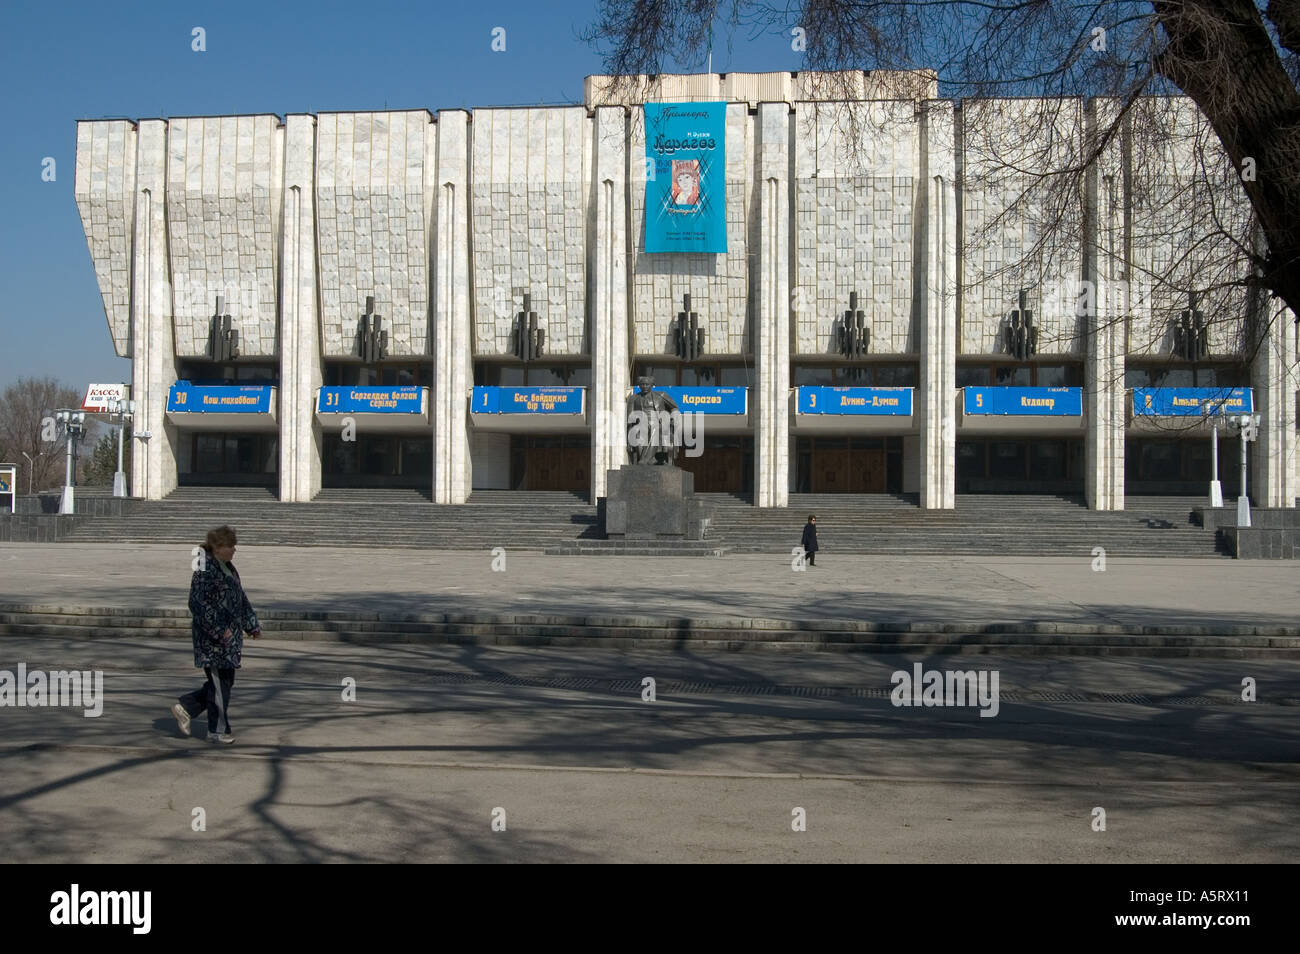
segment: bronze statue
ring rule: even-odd
[[[680,414],[676,403],[666,393],[653,391],[653,377],[641,377],[636,380],[640,390],[628,398],[628,450],[631,464],[670,465],[674,462],[681,434]]]

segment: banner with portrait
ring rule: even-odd
[[[646,142],[645,249],[647,253],[680,252],[724,253],[727,249],[725,211],[725,152],[726,102],[704,103],[665,103],[644,105]]]

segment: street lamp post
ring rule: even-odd
[[[42,456],[45,456],[45,452],[38,452],[34,457],[25,451],[21,451],[22,455],[28,460],[29,466],[29,496],[33,494],[34,472],[34,460]]]
[[[1229,417],[1228,422],[1230,426],[1239,431],[1240,439],[1240,489],[1237,508],[1237,528],[1251,528],[1250,506],[1247,491],[1247,443],[1256,439],[1260,420],[1259,415],[1242,414]]]
[[[117,469],[114,475],[113,497],[127,497],[126,478],[123,465],[124,455],[124,434],[126,421],[133,418],[135,411],[135,402],[131,400],[125,400],[114,398],[108,402],[108,412],[110,419],[118,428],[118,454]]]
[[[1212,418],[1212,475],[1210,485],[1210,507],[1215,508],[1223,508],[1223,501],[1221,483],[1219,477],[1218,437],[1218,419],[1217,408],[1203,405],[1203,409]]]
[[[74,464],[76,443],[85,433],[85,411],[69,409],[58,409],[55,416],[56,422],[67,438],[67,447],[65,481],[59,512],[63,514],[74,514]]]

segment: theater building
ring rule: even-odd
[[[1222,248],[1170,200],[1189,164],[1176,145],[1116,141],[1092,164],[1080,202],[1057,209],[1051,256],[1033,258],[1047,211],[1021,199],[1022,180],[1072,158],[1109,103],[1079,100],[943,100],[932,83],[886,74],[848,74],[854,92],[827,99],[805,73],[662,76],[644,96],[616,98],[603,77],[588,77],[584,103],[570,106],[80,121],[75,192],[116,353],[130,359],[140,441],[133,460],[132,494],[159,500],[180,485],[267,485],[285,502],[309,501],[323,488],[418,487],[439,503],[463,503],[475,489],[605,492],[605,472],[627,461],[624,405],[642,374],[699,417],[699,453],[678,456],[700,490],[743,494],[759,507],[786,507],[791,493],[914,494],[923,508],[953,508],[956,493],[1080,493],[1094,509],[1123,509],[1125,494],[1206,494],[1214,405],[1259,415],[1258,439],[1250,444],[1250,493],[1257,506],[1294,506],[1298,494],[1295,324],[1263,321],[1273,303],[1239,290],[1212,296],[1198,286],[1198,254]],[[717,162],[697,165],[646,129],[651,108],[692,103]],[[694,215],[714,217],[704,246],[658,247],[663,235]],[[1224,493],[1236,494],[1238,437],[1219,427]],[[1191,102],[1174,100],[1173,115],[1190,127],[1201,121]],[[1046,150],[1025,138],[1050,108]],[[1163,276],[1145,295],[1129,294],[1135,275]],[[1229,189],[1226,215],[1246,213]]]

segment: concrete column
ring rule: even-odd
[[[1088,172],[1086,202],[1089,222],[1084,244],[1084,286],[1080,297],[1086,336],[1084,412],[1088,421],[1085,442],[1085,494],[1088,507],[1095,510],[1124,510],[1124,495],[1126,399],[1125,378],[1125,322],[1127,294],[1123,216],[1123,162],[1121,150],[1116,146],[1104,153]],[[1090,102],[1084,118],[1089,142],[1095,141],[1099,121],[1110,124],[1114,105]]]
[[[760,507],[788,507],[790,475],[789,422],[790,364],[790,191],[791,167],[790,144],[791,124],[790,107],[784,102],[759,104],[757,122],[758,155],[755,173],[759,195],[756,325],[754,335],[756,358],[756,388],[750,399],[754,401],[755,438],[755,504]]]
[[[915,298],[920,354],[919,386],[914,396],[914,412],[920,428],[919,495],[922,509],[953,509],[955,505],[955,448],[956,440],[955,371],[958,326],[957,315],[956,153],[954,111],[951,101],[929,101],[922,105],[916,235],[916,266],[920,287]]]
[[[178,428],[166,422],[166,404],[170,387],[177,379],[174,345],[173,304],[169,279],[165,205],[166,194],[167,124],[159,119],[139,122],[135,195],[135,220],[131,314],[132,391],[137,409],[133,430],[151,432],[150,440],[137,440],[132,463],[132,486],[135,495],[152,500],[161,499],[177,487],[177,462]]]
[[[1249,475],[1251,497],[1256,506],[1293,508],[1300,489],[1296,468],[1297,450],[1295,408],[1297,381],[1295,343],[1295,316],[1277,299],[1264,299],[1263,334],[1252,368],[1252,382],[1260,425],[1251,463],[1254,471]]]
[[[434,503],[465,503],[472,489],[471,456],[468,434],[468,392],[472,385],[472,345],[470,305],[468,207],[469,114],[463,110],[447,110],[438,112],[434,209],[434,239],[432,251],[434,385],[432,395],[434,424],[433,483]]]
[[[595,111],[593,144],[593,199],[594,233],[591,282],[592,385],[588,397],[591,403],[592,435],[592,501],[607,494],[606,472],[627,463],[625,410],[630,374],[628,347],[628,276],[627,193],[628,185],[627,114],[622,107],[602,107]]]
[[[316,394],[323,383],[324,369],[320,336],[315,231],[315,153],[316,119],[310,115],[286,116],[284,155],[283,226],[280,304],[280,337],[281,387],[279,395],[280,436],[279,441],[280,499],[287,502],[307,502],[314,498],[321,488],[323,434],[315,416]]]

